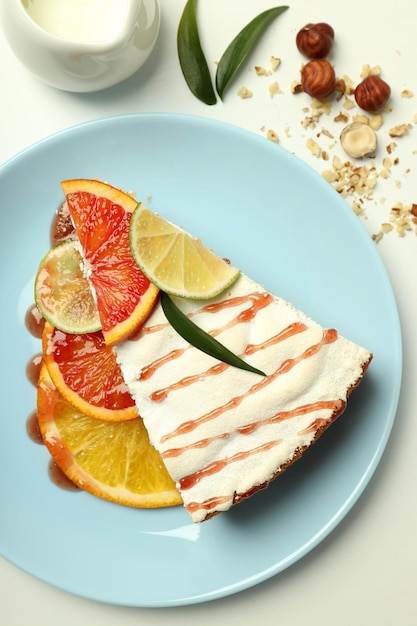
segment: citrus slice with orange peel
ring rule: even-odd
[[[78,411],[64,399],[55,387],[45,365],[41,370],[38,386],[38,418],[41,435],[50,453],[57,464],[70,480],[79,487],[100,498],[128,506],[140,508],[153,508],[171,506],[181,504],[182,500],[158,453],[149,442],[148,435],[141,419],[118,423],[110,423],[93,419]]]
[[[130,223],[130,246],[133,258],[144,274],[161,290],[171,295],[193,299],[209,299],[219,294],[234,282],[239,274],[239,270],[217,255],[210,249],[203,245],[200,239],[193,238],[190,234],[151,211],[141,202],[134,211]]]
[[[138,416],[137,408],[124,380],[112,348],[106,345],[101,331],[79,335],[61,332],[46,321],[43,332],[42,341],[43,359],[54,385],[62,395],[73,407],[92,418],[114,422],[131,420]]]
[[[39,266],[35,280],[35,302],[43,317],[56,327],[68,333],[78,333],[93,332],[101,329],[101,323],[88,281],[84,275],[82,259],[75,240],[68,240],[52,248],[45,256]]]
[[[111,345],[123,339],[135,330],[150,312],[158,296],[159,290],[143,273],[133,259],[129,244],[129,226],[132,213],[138,202],[131,196],[112,186],[96,180],[79,179],[63,181],[62,186],[82,251],[86,275],[93,293],[101,323],[103,335],[107,345]]]

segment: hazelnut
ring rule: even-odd
[[[340,140],[343,148],[348,155],[353,158],[361,158],[369,155],[376,151],[377,143],[377,138],[375,132],[368,124],[360,122],[354,122],[344,128],[340,136]]]
[[[332,48],[334,40],[334,30],[328,23],[318,23],[316,24],[308,23],[296,34],[296,45],[301,54],[311,59],[320,59],[326,57],[330,52]]]
[[[301,69],[301,82],[303,91],[312,97],[319,100],[324,99],[331,95],[334,91],[336,86],[336,78],[334,68],[327,60],[321,59],[317,59],[309,62]]]
[[[389,99],[391,92],[390,86],[377,75],[369,75],[357,85],[354,96],[357,104],[359,107],[368,112],[376,112],[382,109]]]

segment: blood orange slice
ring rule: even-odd
[[[131,215],[138,203],[134,198],[113,186],[94,180],[79,179],[63,181],[62,186],[83,253],[87,276],[94,294],[101,322],[103,335],[107,345],[111,345],[125,338],[147,317],[159,293],[158,288],[146,278],[133,259],[129,243],[129,228]]]
[[[106,345],[101,331],[79,335],[62,332],[46,322],[42,338],[43,358],[51,378],[55,386],[66,400],[74,407],[90,417],[106,421],[126,421],[138,417],[137,409],[126,385],[112,348]]]
[[[127,422],[110,423],[90,418],[77,410],[63,398],[54,385],[45,366],[41,370],[38,386],[38,419],[42,437],[50,453],[57,464],[70,479],[81,488],[100,498],[128,506],[140,508],[150,508],[171,506],[180,504],[182,500],[156,449],[150,444],[146,430],[140,418]]]

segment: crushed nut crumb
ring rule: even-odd
[[[337,79],[335,88],[336,100],[339,101],[347,92],[346,84],[344,80],[345,79]]]
[[[412,127],[411,124],[407,124],[403,123],[404,124],[399,124],[393,127],[389,130],[389,136],[394,137],[400,137],[406,135]]]
[[[354,199],[354,204],[353,209],[356,214],[364,214],[363,207],[357,202],[359,198],[370,199],[377,180],[377,175],[376,168],[372,165],[369,166],[364,164],[358,165],[348,160],[343,162],[335,155],[332,162],[332,168],[322,172],[322,176],[330,183],[342,197],[346,198],[351,195]]]
[[[383,232],[381,231],[376,234],[374,234],[372,235],[372,239],[375,243],[379,243],[381,240],[383,236]]]
[[[321,149],[320,145],[311,138],[308,138],[306,142],[307,147],[310,151],[312,155],[316,157],[320,157],[321,153]]]
[[[391,142],[386,146],[386,150],[388,154],[392,154],[397,145],[395,142]]]
[[[275,81],[275,82],[269,85],[269,93],[271,98],[276,95],[280,93],[281,93],[281,91],[278,82]]]
[[[414,204],[405,204],[401,202],[397,202],[394,206],[391,207],[389,214],[389,220],[395,230],[399,236],[403,237],[407,232],[412,231],[414,226],[415,233],[417,236],[417,229],[415,228],[416,222],[415,212],[417,212],[417,206]]]
[[[332,139],[334,138],[334,136],[328,129],[324,128],[323,128],[317,133],[317,137],[319,137],[322,135]]]
[[[379,65],[372,67],[368,64],[364,64],[361,69],[361,73],[360,74],[361,78],[365,78],[370,75],[378,75],[381,73],[381,69]]]
[[[383,123],[383,118],[382,114],[375,114],[370,117],[369,122],[370,125],[373,130],[378,130],[382,127]]]
[[[385,222],[381,224],[381,231],[385,234],[393,230],[393,225],[390,223]]]
[[[347,110],[350,110],[356,106],[354,101],[350,98],[348,97],[346,97],[343,103],[343,108]]]
[[[279,67],[281,63],[281,59],[277,57],[273,56],[271,56],[270,59],[270,64],[272,72],[275,72]]]
[[[343,75],[342,79],[343,79],[345,86],[345,94],[350,95],[348,94],[353,95],[355,90],[355,86],[353,81],[352,78],[346,75]]]
[[[278,135],[277,134],[274,130],[270,129],[267,132],[266,136],[268,140],[273,142],[275,143],[279,143]]]
[[[370,121],[368,116],[364,114],[357,114],[352,117],[354,122],[358,122],[360,123],[369,125],[369,121]]]
[[[255,71],[258,76],[266,76],[271,74],[271,71],[268,70],[261,66],[255,66]]]
[[[292,94],[296,94],[303,93],[303,89],[302,84],[298,81],[293,81],[291,84],[291,92]]]
[[[252,97],[252,91],[245,87],[246,86],[241,86],[238,91],[237,94],[237,95],[243,99],[247,99]]]
[[[339,112],[333,119],[334,122],[341,122],[346,123],[349,121],[349,117],[344,113],[343,112]]]

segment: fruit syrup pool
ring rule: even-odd
[[[55,246],[69,237],[74,231],[70,218],[69,212],[64,201],[58,208],[51,225],[50,236],[50,243],[51,247]],[[34,303],[28,309],[25,316],[25,325],[28,332],[37,339],[41,339],[45,321]],[[48,466],[48,474],[53,483],[62,488],[71,491],[80,491],[79,487],[72,482],[59,467],[51,457]],[[30,383],[36,387],[38,383],[39,376],[43,361],[41,353],[35,353],[26,365],[26,374]],[[37,410],[35,408],[27,418],[26,424],[26,428],[28,435],[33,442],[37,444],[43,445],[43,441],[39,427]]]

